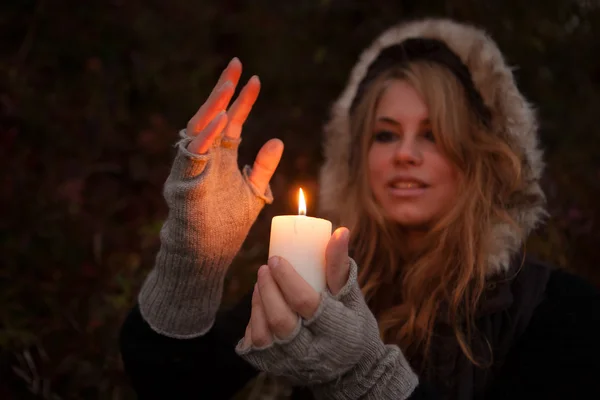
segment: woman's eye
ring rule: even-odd
[[[390,142],[394,140],[396,136],[393,132],[385,131],[379,131],[374,134],[374,141],[382,143],[385,143]]]
[[[434,133],[430,130],[424,132],[423,137],[424,135],[424,138],[430,141],[435,143],[435,137]]]

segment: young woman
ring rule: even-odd
[[[164,192],[171,211],[161,233],[161,248],[136,304],[123,326],[121,344],[124,365],[140,398],[229,398],[260,370],[279,376],[298,387],[295,398],[368,399],[421,399],[600,398],[599,292],[574,276],[527,258],[522,243],[544,215],[544,197],[539,181],[543,166],[534,111],[517,89],[512,73],[494,42],[482,30],[448,20],[428,19],[401,24],[383,33],[361,56],[340,99],[334,104],[331,121],[326,128],[326,161],[321,171],[321,212],[339,226],[327,247],[327,291],[317,294],[284,259],[274,258],[260,269],[254,290],[233,310],[218,315],[224,276],[262,206],[273,200],[267,184],[281,157],[283,144],[275,139],[264,144],[253,167],[237,170],[236,153],[242,125],[258,93],[259,81],[253,77],[225,113],[242,70],[236,59],[227,67],[212,94],[187,125]]]

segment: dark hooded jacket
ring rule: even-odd
[[[527,185],[508,202],[507,209],[519,226],[498,223],[493,230],[494,247],[489,254],[488,283],[476,317],[478,335],[472,346],[477,355],[493,355],[493,364],[487,368],[474,367],[463,355],[449,326],[439,323],[434,334],[430,360],[408,360],[415,368],[425,364],[432,366],[419,374],[420,383],[409,399],[431,399],[600,398],[600,344],[600,295],[596,289],[578,277],[531,259],[520,251],[524,240],[536,227],[544,214],[544,197],[539,181],[543,168],[542,153],[538,146],[536,117],[532,108],[517,89],[511,70],[494,42],[480,29],[446,20],[428,19],[399,25],[384,32],[362,55],[351,73],[348,85],[333,107],[331,118],[325,129],[325,163],[321,172],[320,213],[341,226],[340,208],[352,182],[349,169],[352,147],[349,125],[350,110],[360,92],[378,68],[417,57],[441,63],[451,69],[465,86],[474,107],[478,109],[490,134],[498,135],[522,157],[522,174]],[[125,369],[139,398],[208,399],[230,398],[258,373],[235,354],[234,347],[243,335],[250,316],[250,293],[234,309],[222,311],[211,330],[205,335],[194,339],[180,340],[162,336],[151,329],[135,305],[122,327],[120,343]],[[308,391],[296,388],[293,398],[312,398]]]

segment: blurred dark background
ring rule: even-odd
[[[308,190],[309,212],[317,191],[317,172],[321,159],[320,136],[330,105],[342,89],[359,52],[384,29],[404,18],[444,15],[485,27],[498,42],[514,69],[521,89],[538,108],[548,167],[544,182],[552,218],[529,240],[528,251],[585,277],[600,287],[599,217],[600,173],[600,8],[595,0],[430,0],[370,0],[220,1],[156,0],[5,0],[0,7],[0,208],[0,399],[125,399],[134,398],[121,367],[116,339],[118,330],[157,251],[159,230],[167,211],[160,191],[170,168],[177,133],[206,98],[221,71],[234,55],[244,63],[243,81],[258,73],[264,88],[244,130],[241,163],[251,162],[259,147],[272,136],[286,141],[285,156],[272,184],[277,201],[261,215],[227,280],[225,304],[230,304],[252,286],[256,269],[266,258],[270,217],[293,210],[297,186]]]

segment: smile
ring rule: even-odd
[[[401,199],[405,199],[418,197],[424,194],[427,189],[427,185],[421,182],[409,180],[399,180],[388,184],[387,189],[389,194],[392,198]]]
[[[426,186],[422,184],[415,182],[397,182],[391,185],[391,187],[395,189],[410,189],[423,188]]]

